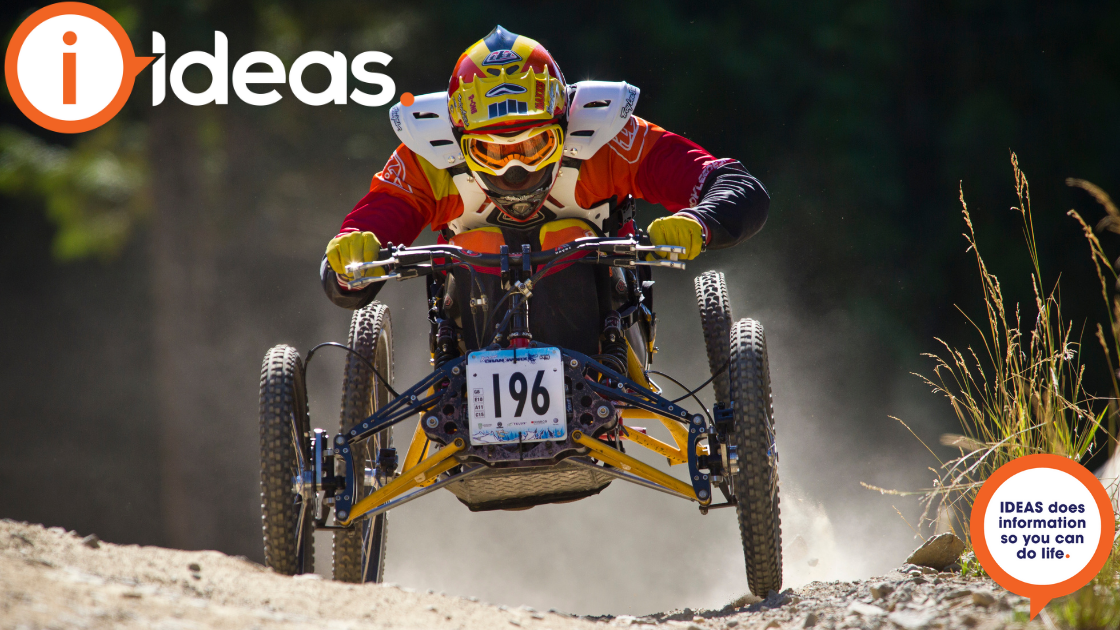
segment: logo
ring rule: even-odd
[[[136,57],[130,39],[118,22],[102,10],[84,3],[64,2],[48,6],[32,14],[15,31],[7,49],[5,60],[6,83],[15,104],[28,118],[43,128],[62,133],[78,133],[97,128],[107,122],[120,111],[131,94],[137,76],[155,57]]]
[[[397,152],[395,150],[383,171],[377,175],[382,181],[402,189],[411,194],[413,190],[406,180],[407,176],[407,171],[404,163]]]
[[[487,97],[495,97],[504,95],[521,94],[526,92],[526,88],[515,84],[503,83],[489,90],[485,95]]]
[[[627,85],[627,94],[626,99],[620,113],[620,118],[625,118],[631,115],[638,97],[639,91],[636,87]]]
[[[468,99],[470,107],[471,114],[477,114],[477,107],[475,99],[475,95],[471,94]]]
[[[264,50],[247,53],[231,65],[228,53],[228,40],[223,32],[214,31],[214,52],[191,51],[176,59],[168,72],[165,38],[158,32],[151,32],[152,57],[137,57],[131,40],[117,21],[105,11],[82,2],[59,2],[34,12],[15,30],[5,55],[5,79],[14,103],[31,120],[43,128],[62,133],[80,133],[94,129],[109,121],[122,109],[132,92],[137,74],[152,64],[152,107],[164,102],[169,82],[173,95],[188,105],[228,104],[230,87],[239,99],[253,106],[270,106],[283,98],[277,90],[258,86],[287,83],[293,96],[302,103],[314,106],[354,102],[367,107],[377,107],[392,102],[397,87],[390,76],[366,69],[371,64],[388,65],[393,57],[378,51],[364,51],[349,62],[341,52],[308,51],[296,59],[288,70],[278,56]],[[192,64],[208,68],[212,82],[203,92],[193,92],[184,86],[183,75]],[[323,90],[315,93],[304,87],[303,76],[308,66],[321,65],[330,73],[330,84]],[[372,93],[348,87],[351,79],[380,88]],[[414,98],[408,92],[401,95],[401,103],[410,107]]]
[[[544,81],[538,80],[535,81],[534,100],[534,105],[535,109],[543,111],[544,109],[544,102],[547,85]]]
[[[502,65],[523,60],[521,56],[511,50],[497,50],[488,54],[483,63],[484,66],[497,65]]]
[[[391,108],[390,113],[390,119],[393,126],[396,131],[402,131],[403,128],[400,115],[400,107],[395,105]]]

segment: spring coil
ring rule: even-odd
[[[438,324],[434,354],[434,365],[437,369],[450,361],[460,356],[460,351],[455,336],[455,332],[450,320],[442,319]]]
[[[596,360],[622,375],[627,375],[628,353],[628,348],[621,329],[621,318],[617,311],[611,311],[605,319],[603,331],[600,340],[601,353],[593,356]]]

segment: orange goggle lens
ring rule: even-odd
[[[519,142],[508,144],[494,142],[468,137],[465,143],[470,156],[479,164],[494,171],[500,170],[516,159],[527,167],[532,168],[542,163],[554,154],[559,144],[558,132],[552,128]]]

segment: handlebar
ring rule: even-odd
[[[507,261],[505,267],[512,268],[523,265],[523,253],[510,251],[506,254],[482,254],[454,245],[447,244],[417,247],[397,246],[382,250],[380,260],[346,265],[346,272],[356,276],[370,269],[385,268],[389,273],[372,277],[359,277],[347,283],[348,288],[354,290],[391,279],[402,280],[423,276],[459,264],[484,267],[502,267],[503,258]],[[643,266],[685,269],[685,263],[677,258],[688,251],[684,247],[668,245],[643,245],[633,238],[601,237],[588,237],[578,239],[551,250],[531,252],[530,265],[546,264],[579,253],[595,252],[597,256],[591,263],[630,268]],[[642,254],[666,254],[668,259],[641,260]],[[436,263],[436,259],[450,259],[452,263]]]

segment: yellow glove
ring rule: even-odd
[[[326,251],[328,263],[340,280],[348,282],[355,280],[354,276],[346,271],[345,266],[353,263],[372,262],[378,259],[381,245],[376,236],[371,232],[352,232],[334,237],[328,244]],[[362,277],[380,276],[385,273],[381,267],[363,272]]]
[[[648,233],[653,245],[667,245],[682,246],[686,248],[686,253],[679,257],[683,260],[692,260],[701,252],[704,241],[702,224],[691,216],[675,215],[654,220],[648,227]]]

